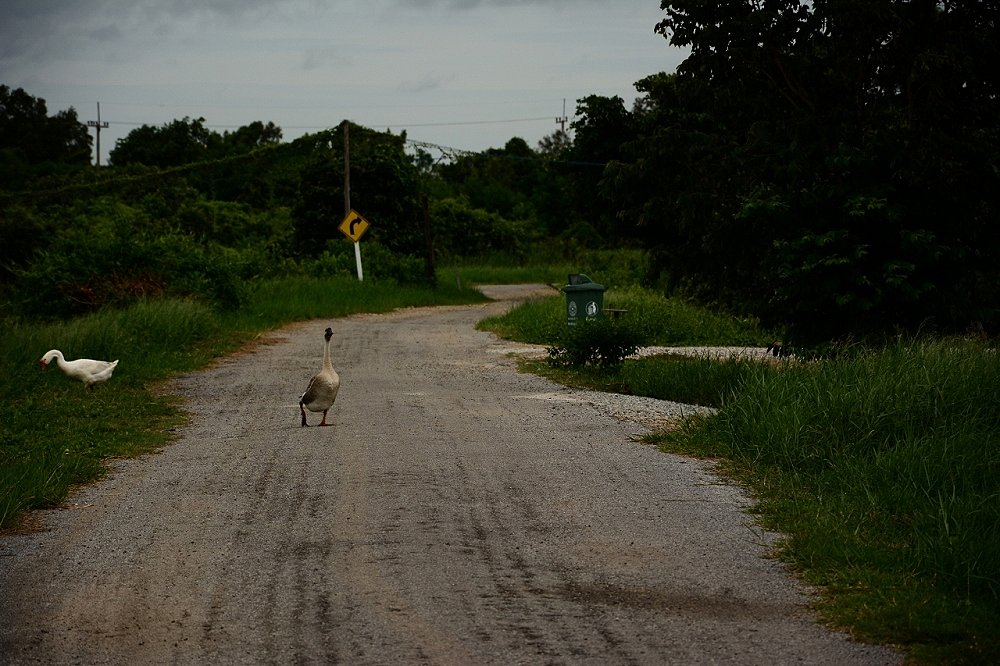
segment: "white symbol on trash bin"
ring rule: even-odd
[[[570,317],[577,317],[577,305],[575,301],[570,301],[568,305],[568,313]]]
[[[599,310],[596,302],[592,301],[587,303],[586,310],[588,317],[595,317],[598,313]]]

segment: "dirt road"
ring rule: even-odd
[[[4,538],[0,544],[0,662],[12,664],[824,664],[899,663],[892,651],[857,644],[815,625],[804,608],[808,598],[775,561],[763,558],[771,537],[751,525],[742,493],[717,481],[701,463],[660,453],[633,440],[646,426],[616,418],[578,394],[516,370],[507,345],[473,328],[477,319],[507,306],[493,305],[421,309],[302,323],[266,337],[266,343],[177,382],[193,416],[178,442],[153,455],[116,464],[108,478],[71,496],[64,509],[44,513],[45,532]],[[325,326],[333,327],[334,364],[343,380],[331,427],[300,428],[297,398],[320,365]]]

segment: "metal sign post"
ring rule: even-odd
[[[365,218],[355,211],[351,209],[337,228],[354,243],[354,246],[358,277],[359,281],[363,281],[363,273],[359,241],[371,225]]]
[[[353,242],[356,261],[357,276],[359,281],[363,281],[363,272],[361,256],[360,247],[360,242]]]

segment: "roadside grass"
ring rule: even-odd
[[[722,459],[722,470],[754,491],[762,523],[786,535],[779,554],[825,591],[818,607],[828,620],[867,639],[901,645],[918,661],[930,663],[997,663],[1000,659],[1000,410],[1000,358],[980,343],[949,339],[897,342],[877,350],[865,350],[812,364],[788,364],[781,372],[762,372],[748,379],[716,415],[691,421],[678,431],[653,434],[649,439],[665,450]]]
[[[952,339],[896,340],[879,348],[856,347],[830,358],[809,361],[736,359],[726,360],[669,355],[630,359],[616,368],[554,367],[542,360],[519,360],[520,368],[573,387],[629,393],[718,408],[714,415],[694,416],[644,438],[667,452],[713,459],[719,472],[752,491],[761,524],[783,535],[775,553],[820,592],[814,605],[825,621],[867,641],[900,646],[914,663],[980,664],[1000,662],[1000,446],[1000,354],[982,343]],[[559,338],[564,322],[548,310],[560,304],[529,303],[480,326],[514,340],[548,345]],[[654,344],[729,346],[744,339],[724,325],[715,335],[710,327],[649,335]],[[713,316],[693,314],[679,321],[710,322]],[[667,327],[670,316],[656,316]]]
[[[106,311],[61,323],[4,322],[5,333],[0,339],[0,371],[6,379],[0,386],[3,412],[0,416],[0,528],[13,527],[27,509],[53,507],[63,500],[71,487],[101,477],[107,458],[141,455],[169,443],[185,418],[181,403],[163,389],[163,382],[174,376],[203,367],[216,357],[239,348],[261,332],[295,321],[336,317],[358,312],[385,312],[400,307],[481,302],[487,299],[472,289],[399,287],[390,283],[362,283],[350,278],[313,279],[302,276],[257,284],[249,301],[237,311],[220,313],[196,301],[162,300],[141,303],[123,310]],[[121,361],[111,380],[89,392],[54,366],[42,373],[38,361],[51,348],[61,349],[68,359],[84,357]]]
[[[619,289],[608,289],[604,295],[604,307],[625,310],[624,315],[614,324],[628,330],[644,341],[645,345],[681,346],[700,345],[745,346],[765,345],[775,339],[751,319],[739,319],[694,306],[675,298],[667,298],[655,292],[632,286]],[[476,327],[509,339],[532,344],[556,344],[566,335],[565,296],[559,294],[548,298],[529,300],[513,308],[506,314],[481,320]]]
[[[676,402],[718,408],[733,400],[747,383],[753,381],[767,381],[766,377],[781,372],[779,368],[766,361],[744,358],[722,359],[674,354],[664,354],[641,359],[627,359],[620,370],[621,382],[628,392],[638,395],[668,399]]]

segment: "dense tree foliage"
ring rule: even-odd
[[[462,197],[472,206],[514,221],[525,222],[540,235],[554,240],[552,251],[562,249],[562,256],[570,256],[581,247],[616,247],[620,240],[614,230],[614,211],[611,200],[602,195],[597,185],[610,155],[617,155],[623,138],[618,126],[591,112],[589,101],[583,100],[577,111],[584,117],[573,123],[577,138],[573,142],[561,130],[541,140],[536,151],[520,138],[514,137],[501,149],[491,149],[471,155],[463,155],[434,169],[433,175],[447,186],[436,189],[441,197]]]
[[[243,153],[265,146],[278,144],[282,136],[281,129],[270,122],[266,124],[256,121],[233,132],[218,133],[206,127],[204,118],[191,119],[187,117],[156,127],[144,125],[132,131],[124,138],[118,140],[109,155],[109,163],[115,166],[141,165],[160,167],[171,167]]]
[[[788,323],[800,340],[926,326],[959,329],[972,325],[998,326],[998,198],[1000,194],[1000,133],[997,21],[1000,5],[972,0],[814,0],[663,1],[665,17],[657,27],[674,45],[690,47],[691,54],[674,75],[654,75],[636,84],[646,97],[634,112],[639,131],[624,160],[609,171],[605,184],[621,203],[623,218],[637,221],[649,246],[656,249],[664,277],[693,293],[766,316],[770,323]]]
[[[523,139],[514,137],[501,148],[489,149],[480,153],[463,155],[438,167],[435,173],[451,187],[446,190],[448,196],[465,195],[471,206],[512,219],[523,218],[532,214],[548,190],[541,185],[546,179],[546,170],[542,160]]]
[[[91,138],[85,124],[78,122],[76,111],[72,108],[49,117],[45,100],[31,96],[22,89],[12,89],[5,85],[0,85],[0,178],[7,187],[19,187],[30,180],[54,171],[63,172],[89,165],[91,157]]]
[[[628,240],[631,229],[620,224],[617,219],[617,211],[609,198],[604,195],[599,186],[606,165],[610,162],[622,159],[624,146],[635,138],[633,115],[626,110],[623,100],[619,97],[608,98],[592,95],[578,101],[575,118],[572,123],[575,137],[572,146],[564,153],[568,160],[566,168],[571,175],[573,209],[578,211],[579,217],[590,225],[599,236],[616,245]]]

